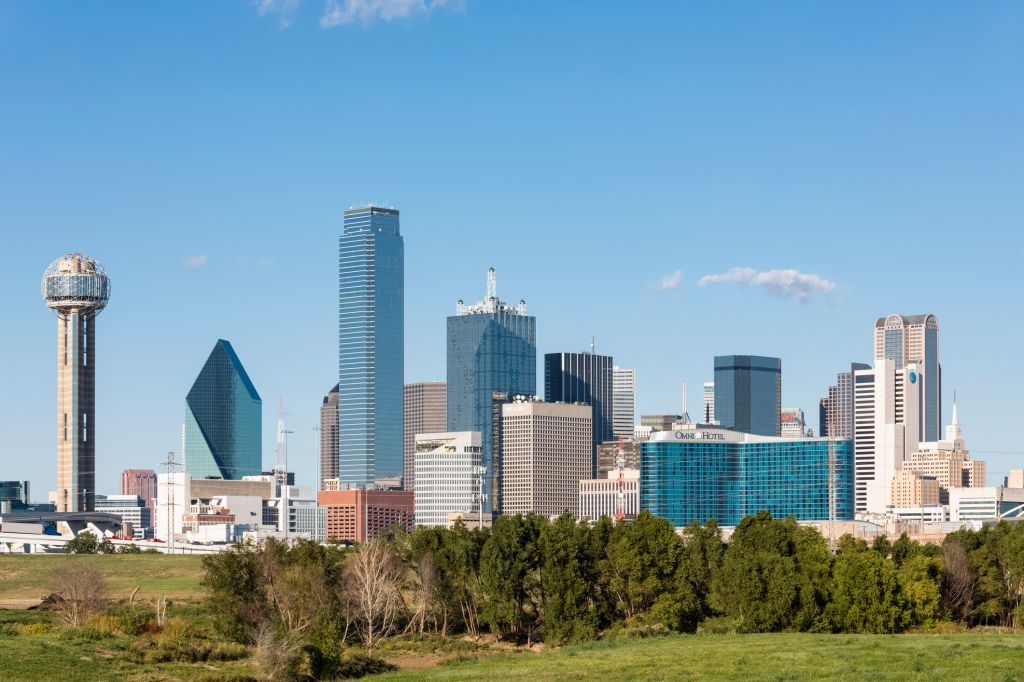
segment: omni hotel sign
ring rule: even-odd
[[[671,430],[653,432],[650,437],[651,442],[700,442],[741,443],[772,442],[780,440],[779,438],[750,434],[722,428],[702,428],[695,425]]]
[[[727,441],[725,432],[706,431],[686,431],[676,430],[671,432],[676,440],[700,440]]]

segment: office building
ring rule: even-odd
[[[496,296],[496,273],[492,267],[488,270],[487,297],[482,301],[468,306],[459,301],[455,315],[447,318],[447,432],[481,431],[482,463],[489,473],[485,486],[485,512],[500,508],[500,486],[501,468],[495,464],[492,445],[495,391],[511,397],[519,395],[532,396],[536,394],[536,319],[526,314],[525,300],[514,306],[505,303]]]
[[[918,364],[921,381],[921,413],[922,441],[936,441],[940,439],[941,415],[941,365],[939,357],[939,334],[937,318],[930,314],[905,316],[893,314],[886,317],[877,319],[874,326],[874,360],[885,359],[893,363],[897,371],[911,364]]]
[[[481,466],[481,438],[479,432],[454,432],[417,434],[415,440],[415,521],[417,525],[443,527],[447,526],[450,514],[458,512],[479,512],[478,495],[485,472]]]
[[[566,511],[578,512],[579,482],[592,477],[592,408],[588,405],[549,403],[533,399],[519,399],[502,405],[502,514],[512,514],[533,512],[547,516],[556,516]]]
[[[802,409],[798,408],[782,408],[780,417],[781,425],[780,429],[781,437],[786,438],[801,438],[807,435],[804,413]]]
[[[324,397],[320,410],[319,436],[320,440],[320,466],[318,486],[318,490],[325,490],[324,481],[331,479],[337,479],[339,475],[339,456],[340,452],[338,402],[339,398],[339,385],[335,385]]]
[[[639,469],[623,469],[621,481],[617,470],[608,472],[601,478],[580,480],[579,485],[579,500],[578,519],[595,522],[603,516],[611,518],[634,518],[639,512]]]
[[[899,509],[932,507],[940,505],[939,483],[935,478],[923,475],[907,469],[896,470],[891,483],[890,503],[892,507]]]
[[[320,491],[317,495],[318,504],[326,509],[326,536],[329,541],[366,543],[375,539],[385,532],[397,527],[409,531],[413,530],[414,512],[414,491],[359,489]]]
[[[954,487],[949,489],[949,521],[954,522],[990,522],[1000,520],[1008,520],[1017,521],[1024,520],[1024,488],[994,487]]]
[[[1024,469],[1011,469],[1008,476],[1004,477],[1004,487],[1011,488],[1018,488],[1016,489],[1024,488]]]
[[[120,495],[136,496],[143,500],[144,504],[152,513],[156,503],[156,496],[157,477],[155,471],[151,469],[124,469],[120,477]]]
[[[237,480],[194,478],[189,472],[158,473],[157,490],[157,503],[153,523],[156,538],[167,543],[172,536],[184,538],[186,532],[198,528],[198,522],[186,528],[185,521],[188,513],[205,514],[209,508],[217,507],[227,509],[235,518],[231,523],[238,527],[232,531],[242,532],[252,530],[262,525],[262,509],[264,502],[275,497],[273,477],[256,475],[248,480]],[[238,536],[229,534],[223,541],[231,541]],[[216,536],[208,536],[208,540],[217,540]],[[221,519],[218,523],[230,523]]]
[[[446,382],[438,381],[411,383],[404,385],[403,483],[402,488],[406,490],[415,490],[415,461],[416,445],[415,438],[417,434],[445,432],[447,425],[447,395]]]
[[[588,352],[574,353],[545,353],[545,401],[551,403],[563,403],[586,404],[592,406],[592,425],[593,463],[591,477],[597,474],[597,444],[613,439],[613,358]]]
[[[404,356],[404,243],[399,228],[399,211],[391,209],[367,206],[344,211],[344,231],[339,240],[339,477],[344,486],[367,487],[379,478],[402,476]]]
[[[631,440],[636,420],[636,369],[613,366],[613,392],[612,403],[613,439],[617,440],[621,437]]]
[[[677,414],[649,414],[647,415],[641,415],[641,427],[649,428],[652,431],[667,431],[672,429],[674,424],[682,422],[684,416]],[[636,435],[636,429],[633,434]]]
[[[632,439],[628,440],[607,442],[598,445],[598,477],[602,476],[611,471],[617,470],[620,450],[622,451],[623,464],[626,469],[639,469],[639,440]]]
[[[95,406],[96,364],[96,316],[106,307],[110,294],[110,280],[104,268],[95,260],[81,253],[70,253],[54,261],[45,271],[41,285],[42,294],[48,308],[55,310],[57,317],[57,489],[52,497],[59,512],[94,511],[95,481],[95,444],[97,433]]]
[[[122,494],[120,495],[96,495],[95,501],[96,505],[95,511],[115,514],[121,517],[123,522],[130,523],[134,539],[146,539],[150,533],[153,525],[152,508],[146,504],[146,500],[134,494]]]
[[[641,443],[640,508],[667,519],[678,527],[696,521],[703,523],[713,518],[726,527],[737,525],[743,517],[765,510],[777,517],[794,516],[798,521],[828,520],[830,511],[830,495],[834,496],[836,520],[853,519],[853,459],[850,441],[815,438],[788,439],[744,433],[701,424],[692,424],[672,430],[653,433],[650,441]],[[836,484],[831,491],[829,482],[830,456],[835,458]]]
[[[30,504],[30,481],[0,481],[0,513],[9,513],[27,508]]]
[[[859,370],[868,370],[871,366],[861,363],[851,363],[849,371],[838,373],[836,384],[829,387],[827,397],[821,399],[819,403],[819,428],[818,435],[822,437],[831,437],[843,439],[854,439],[854,373]]]
[[[978,460],[973,460],[964,440],[962,426],[959,422],[957,405],[954,399],[952,414],[952,422],[946,426],[944,439],[939,441],[928,441],[919,443],[915,451],[908,453],[903,464],[904,468],[936,479],[940,487],[940,502],[948,505],[948,490],[953,487],[986,487],[986,462]]]
[[[220,478],[234,480],[261,473],[262,401],[229,341],[221,339],[217,341],[206,362],[186,397],[184,470],[196,478]]]
[[[714,382],[704,382],[703,387],[703,392],[702,417],[700,421],[706,424],[713,424],[716,422],[715,415]]]
[[[892,360],[878,359],[873,368],[854,371],[854,441],[856,476],[856,513],[884,514],[889,504],[890,484],[897,469],[903,468],[904,461],[916,450],[921,439],[921,377],[919,365],[911,364],[897,370]]]
[[[780,358],[744,355],[728,355],[714,357],[714,368],[715,414],[717,422],[727,429],[764,436],[779,436],[781,432],[781,362]]]

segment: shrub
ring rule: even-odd
[[[337,671],[335,679],[351,679],[399,670],[396,666],[381,659],[371,657],[361,652],[354,652],[343,655]]]
[[[19,635],[39,635],[46,634],[52,631],[52,627],[46,623],[38,622],[34,623],[24,624],[17,626]]]

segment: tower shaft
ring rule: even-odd
[[[95,312],[72,309],[58,311],[58,323],[57,348],[58,382],[57,439],[58,443],[57,494],[56,504],[59,511],[93,511],[95,495]]]

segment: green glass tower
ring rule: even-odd
[[[262,401],[230,343],[225,340],[218,340],[186,398],[184,470],[195,478],[239,479],[247,475],[260,475],[262,468],[261,435]]]

